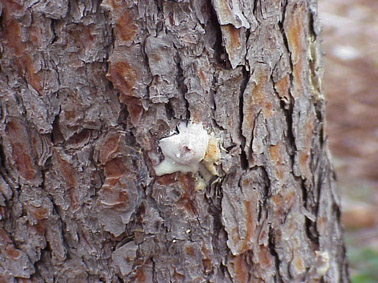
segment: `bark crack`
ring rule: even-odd
[[[175,80],[176,79],[177,86],[179,93],[183,99],[185,104],[186,116],[186,120],[189,121],[190,117],[189,102],[185,95],[188,91],[188,87],[186,86],[184,81],[185,79],[184,71],[182,67],[182,61],[181,56],[179,52],[175,46],[176,52],[176,54],[174,59],[176,63],[177,73]],[[174,108],[173,111],[174,113]]]
[[[246,68],[244,65],[242,70],[243,74],[243,78],[240,86],[239,105],[239,117],[240,121],[239,128],[239,135],[241,143],[240,145],[241,151],[240,158],[240,162],[242,169],[246,170],[249,166],[248,156],[245,150],[246,141],[246,137],[243,134],[244,109],[244,93],[246,89],[248,83],[250,79],[250,73]]]
[[[269,230],[268,236],[269,235],[268,241],[269,239],[268,245],[270,253],[273,255],[275,261],[276,271],[276,275],[275,273],[276,278],[276,282],[283,282],[283,279],[281,274],[280,273],[280,261],[279,256],[276,250],[275,239],[273,228],[270,225]]]
[[[258,6],[260,6],[261,6],[261,4],[259,5],[260,1],[261,0],[254,0],[253,7],[253,13],[258,23],[259,22],[260,24],[260,17],[258,17],[257,12]],[[261,14],[261,11],[260,12]]]
[[[214,8],[213,4],[210,5],[211,22],[214,23],[214,27],[215,35],[216,39],[212,47],[213,47],[214,52],[214,56],[216,60],[223,68],[227,69],[231,69],[231,64],[228,58],[228,57],[227,53],[223,44],[223,40],[222,35],[221,26],[218,20],[217,14]]]
[[[7,171],[6,160],[6,156],[4,150],[3,142],[1,138],[0,140],[0,174],[6,184],[12,189],[12,187],[9,182],[8,180],[8,176],[10,176],[8,169]]]

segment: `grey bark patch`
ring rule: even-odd
[[[176,51],[175,50],[172,43],[167,35],[160,35],[157,37],[150,37],[146,39],[145,51],[148,58],[149,68],[153,77],[154,77],[149,90],[149,96],[153,103],[167,103],[171,97],[175,97],[175,93],[177,92],[176,79],[175,81],[176,65],[174,59]]]
[[[46,17],[53,19],[61,19],[65,17],[68,11],[68,0],[58,1],[53,0],[49,0],[44,2],[38,3],[32,8],[35,9],[35,10],[46,15]]]
[[[218,20],[221,25],[226,25],[231,24],[236,28],[244,27],[248,29],[250,25],[248,21],[243,14],[243,13],[240,6],[240,1],[236,0],[229,1],[225,0],[213,0],[212,3],[217,14]]]
[[[122,276],[125,276],[131,273],[133,269],[133,262],[135,259],[137,255],[136,254],[138,248],[139,247],[132,242],[129,242],[115,250],[112,255],[113,264],[118,268]]]

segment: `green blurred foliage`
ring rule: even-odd
[[[347,240],[348,258],[351,271],[351,277],[352,283],[378,283],[378,252],[370,248],[362,248],[358,243]]]

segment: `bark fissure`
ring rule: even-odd
[[[243,67],[243,80],[240,86],[239,103],[239,120],[240,118],[239,136],[241,141],[240,148],[241,148],[240,161],[242,169],[246,170],[249,166],[249,164],[246,151],[245,152],[246,138],[243,134],[243,132],[242,127],[245,113],[243,112],[244,110],[244,93],[248,83],[250,76],[250,72],[245,69],[247,68]]]
[[[278,254],[276,250],[275,239],[274,232],[272,228],[273,227],[269,227],[269,248],[269,252],[273,255],[275,263],[276,270],[275,277],[275,281],[278,282],[284,282],[280,271],[280,259]]]
[[[186,120],[190,120],[189,101],[186,99],[185,94],[186,94],[188,89],[184,82],[185,78],[182,66],[180,65],[182,64],[181,59],[179,52],[177,52],[176,55],[176,63],[177,71],[176,80],[178,87],[179,92],[184,100],[186,113],[186,117],[185,115]]]

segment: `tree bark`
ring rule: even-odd
[[[316,0],[288,1],[205,0],[188,1],[79,0],[16,1],[4,0],[0,3],[1,23],[1,58],[0,89],[1,93],[0,240],[0,282],[348,282],[339,206],[325,132],[324,99],[321,87],[321,60],[319,27]],[[221,143],[221,160],[216,166],[219,175],[206,178],[199,173],[176,173],[156,176],[154,169],[164,157],[159,148],[159,140],[170,135],[181,121],[200,124]],[[195,188],[199,179],[206,183],[203,191]]]

